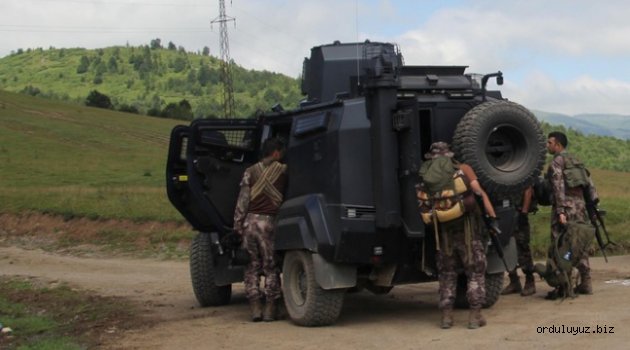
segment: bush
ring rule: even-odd
[[[181,119],[186,120],[193,120],[192,108],[190,104],[187,100],[183,99],[178,104],[174,103],[170,103],[164,108],[160,114],[160,116],[167,118]]]
[[[96,90],[92,90],[87,97],[85,101],[85,105],[88,106],[107,109],[112,109],[112,104],[111,99],[106,95],[101,93]]]
[[[42,91],[38,88],[31,85],[28,85],[21,91],[22,93],[27,94],[32,96],[36,96],[40,94],[41,92]]]
[[[139,110],[136,106],[125,104],[121,104],[118,108],[119,111],[124,112],[136,114],[139,114]]]
[[[90,63],[88,58],[85,55],[81,57],[79,66],[77,67],[77,71],[75,71],[79,74],[82,74],[88,71],[88,70]]]

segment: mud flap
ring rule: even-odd
[[[489,274],[497,273],[505,271],[505,267],[501,259],[493,248],[490,248],[486,254],[487,262],[487,268],[486,273]],[[512,270],[516,268],[517,264],[517,251],[515,238],[511,236],[507,245],[503,246],[504,257],[509,269]]]
[[[318,254],[312,254],[316,280],[319,286],[324,290],[355,287],[357,278],[357,271],[355,266],[344,265],[329,263]]]

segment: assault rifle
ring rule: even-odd
[[[608,236],[608,232],[606,229],[606,224],[604,224],[604,219],[602,218],[606,213],[606,212],[597,208],[597,204],[593,202],[586,202],[586,210],[588,213],[588,217],[591,221],[591,223],[595,228],[595,237],[597,240],[597,244],[602,252],[605,261],[608,262],[608,258],[606,255],[606,248],[610,245],[616,245],[618,244],[610,240],[610,236]],[[606,236],[606,242],[605,244],[600,231],[600,227]]]
[[[586,204],[587,213],[589,217],[591,223],[595,228],[595,236],[599,247],[603,255],[606,263],[608,262],[607,257],[605,250],[608,245],[617,245],[609,239],[609,235],[606,229],[604,221],[602,217],[606,212],[597,208],[597,202],[591,198],[590,193],[587,188],[583,188],[583,191]],[[604,245],[600,230],[600,226],[606,237],[607,242]]]
[[[492,218],[487,215],[483,202],[483,198],[475,193],[475,198],[482,212],[483,219],[484,223],[490,234],[490,238],[493,246],[494,246],[498,256],[501,259],[506,270],[509,274],[510,270],[505,259],[504,254],[501,243],[497,235],[502,234],[500,229],[496,218]]]

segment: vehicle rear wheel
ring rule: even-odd
[[[483,305],[484,308],[488,308],[494,305],[498,300],[503,286],[504,276],[504,272],[488,274],[485,275],[486,301]],[[468,308],[469,306],[466,295],[467,287],[467,278],[465,274],[460,274],[457,281],[455,307],[460,308]]]
[[[216,263],[209,234],[200,232],[194,238],[191,245],[190,258],[190,268],[192,284],[194,293],[199,303],[202,307],[225,305],[230,302],[232,288],[231,284],[223,286],[217,286],[215,282],[215,271]]]
[[[342,308],[345,289],[326,290],[322,289],[316,282],[313,261],[311,254],[305,251],[290,251],[285,254],[283,265],[283,281],[282,286],[285,305],[289,316],[295,324],[303,326],[323,326],[333,324],[338,318]]]
[[[541,127],[535,116],[523,106],[509,101],[499,100],[485,102],[471,109],[460,121],[455,130],[453,138],[453,149],[458,160],[471,166],[474,170],[482,186],[489,194],[504,195],[520,194],[528,186],[532,184],[543,168],[546,153],[545,140]]]

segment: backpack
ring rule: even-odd
[[[467,179],[464,174],[449,157],[437,157],[437,158],[424,162],[419,171],[419,175],[421,182],[418,187],[417,195],[419,202],[421,216],[425,224],[430,224],[434,215],[439,223],[448,222],[460,217],[474,205],[474,198]]]
[[[564,160],[565,166],[563,170],[563,174],[566,182],[567,187],[572,188],[581,186],[587,189],[590,185],[589,179],[590,177],[590,172],[586,168],[584,164],[577,158],[567,153],[564,156]]]
[[[566,227],[566,230],[559,235],[552,243],[548,251],[548,257],[545,265],[539,263],[535,265],[535,270],[552,288],[561,287],[565,297],[568,296],[573,296],[573,287],[572,268],[577,266],[582,258],[587,255],[593,238],[595,234],[595,228],[590,224],[582,222],[569,222]]]

